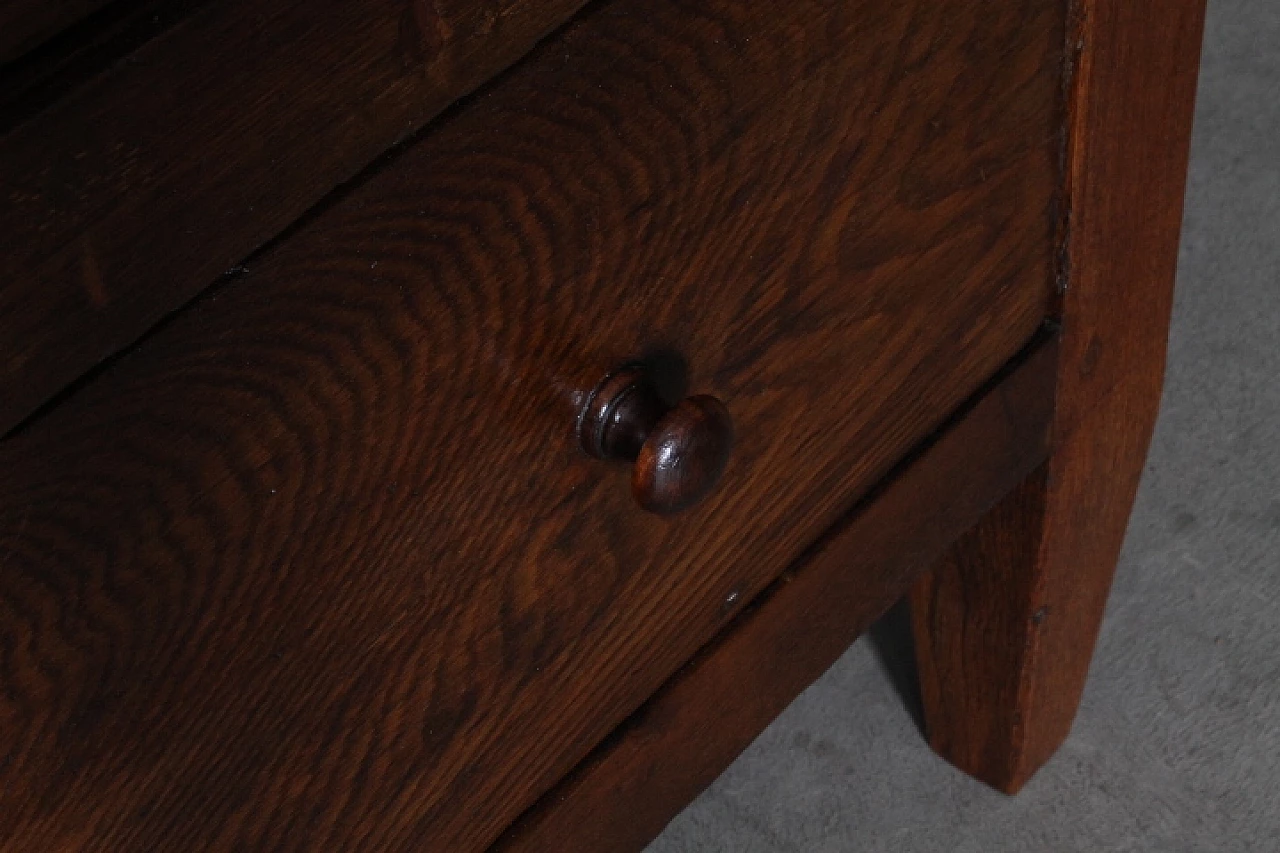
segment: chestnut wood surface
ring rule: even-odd
[[[1051,0],[748,4],[727,0],[617,0],[594,9],[449,118],[0,448],[0,845],[16,850],[481,850],[576,763],[1031,338],[1050,308],[1062,16]],[[719,488],[683,515],[664,520],[634,506],[626,470],[586,456],[575,431],[579,405],[606,372],[639,356],[667,374],[673,400],[686,391],[715,395],[730,411],[738,438]]]
[[[1080,700],[1157,413],[1162,385],[1204,14],[1204,0],[1140,0],[1123,3],[1087,0],[1072,5],[1073,76],[1068,121],[1067,184],[1061,269],[1061,358],[1056,384],[1053,458],[965,537],[913,592],[913,616],[929,738],[936,750],[963,769],[1003,791],[1017,792],[1068,735]]]
[[[1,435],[101,360],[124,347],[209,285],[397,142],[406,139],[447,106],[505,68],[582,6],[584,0],[240,0],[198,4],[187,1],[162,4],[155,16],[171,15],[170,6],[186,6],[173,24],[120,56],[88,57],[63,69],[59,56],[51,59],[53,79],[44,79],[44,68],[0,69],[0,419]],[[58,97],[41,104],[46,89]],[[77,78],[64,86],[59,75]]]
[[[913,578],[927,569],[990,508],[1047,459],[1057,347],[1052,340],[1034,349],[1026,360],[983,392],[968,409],[831,529],[632,717],[504,834],[491,853],[625,853],[642,850],[680,810],[710,784],[793,699],[832,665],[851,643],[902,594]],[[870,775],[892,772],[892,768],[876,768]]]

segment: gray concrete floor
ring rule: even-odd
[[[856,645],[651,845],[648,853],[912,851],[1215,851],[1280,851],[1280,399],[1280,0],[1211,0],[1165,401],[1084,701],[1071,740],[1018,798],[1006,798],[963,776],[930,754],[916,726],[901,622],[890,620]]]

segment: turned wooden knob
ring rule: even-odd
[[[725,406],[715,397],[704,395],[690,397],[671,407],[665,402],[642,366],[627,366],[609,375],[592,393],[579,418],[579,434],[583,449],[596,458],[632,461],[631,485],[634,497],[643,509],[663,515],[677,513],[699,502],[714,488],[726,465],[733,440],[732,420]]]

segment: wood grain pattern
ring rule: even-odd
[[[1004,791],[1016,792],[1062,743],[1075,717],[1156,416],[1161,391],[1204,11],[1203,0],[1076,3],[1072,43],[1078,45],[1069,116],[1061,307],[1062,355],[1056,385],[1053,459],[967,536],[913,593],[914,620],[928,730],[935,749],[963,769]]]
[[[8,430],[69,383],[189,300],[395,143],[410,136],[451,103],[515,61],[583,5],[580,0],[236,0],[207,4],[0,136],[0,232],[6,237],[0,267],[0,434]]]
[[[585,761],[507,832],[490,853],[625,853],[642,850],[682,808],[707,787],[796,696],[828,669],[854,640],[899,597],[915,576],[929,567],[990,508],[1047,459],[1056,351],[1051,342],[980,396],[976,403],[821,539]]]
[[[12,850],[481,850],[615,727],[1034,334],[1051,304],[1055,122],[1063,20],[1050,0],[756,4],[724,0],[622,0],[595,8],[494,87],[165,327],[0,450],[0,838]],[[574,428],[582,398],[608,369],[641,355],[683,358],[684,385],[725,401],[739,437],[719,490],[685,515],[667,520],[636,510],[620,471],[582,453]]]

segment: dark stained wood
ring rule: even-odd
[[[15,60],[31,49],[108,4],[109,0],[6,0],[0,8],[0,64]]]
[[[0,435],[102,359],[134,341],[157,321],[189,300],[395,143],[410,136],[451,103],[518,59],[583,5],[584,0],[238,0],[207,4],[0,136],[0,231],[6,242],[0,257]]]
[[[128,849],[481,850],[578,762],[1035,334],[1052,303],[1054,135],[1063,21],[1050,0],[749,4],[728,0],[624,0],[598,7],[381,169],[0,448],[0,845],[19,850]],[[681,355],[686,387],[725,401],[738,437],[719,489],[673,520],[638,510],[626,488],[626,474],[582,453],[575,423],[586,394],[616,364]]]
[[[722,402],[709,395],[696,395],[671,406],[665,402],[645,365],[629,365],[609,375],[591,395],[579,417],[578,430],[583,449],[598,458],[632,463],[632,492],[641,508],[663,515],[679,513],[706,498],[724,473],[733,443],[732,417]]]
[[[933,747],[958,766],[999,789],[1015,793],[1063,742],[1074,720],[1146,453],[1160,398],[1204,9],[1202,0],[1086,3],[1078,5],[1071,43],[1078,45],[1071,92],[1061,305],[1062,355],[1056,386],[1053,459],[971,532],[912,594],[915,628],[929,735]]]
[[[14,61],[0,64],[0,137],[25,121],[39,114],[62,97],[107,71],[114,65],[129,58],[138,48],[188,17],[211,0],[116,0],[64,30]],[[66,140],[49,140],[50,145]]]
[[[661,514],[673,514],[685,510],[704,499],[719,480],[727,463],[733,440],[732,418],[722,402],[710,395],[697,395],[681,402],[660,420],[641,447],[632,470],[632,492],[639,505],[647,510]]]
[[[848,645],[989,508],[1048,457],[1055,347],[1047,344],[977,400],[976,404],[827,534],[600,747],[507,832],[491,853],[624,853],[641,850],[679,810],[700,793],[801,691],[831,666]]]

